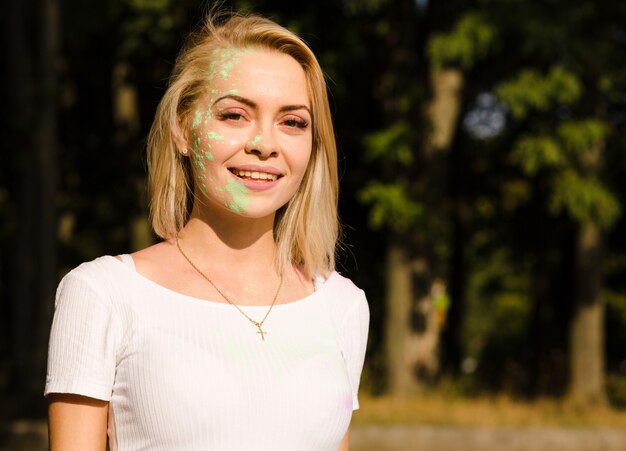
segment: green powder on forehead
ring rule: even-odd
[[[220,69],[220,74],[223,79],[227,79],[229,76],[230,70],[235,66],[236,62],[231,60],[223,64],[221,70]]]
[[[241,214],[245,212],[249,202],[248,194],[248,190],[242,183],[237,181],[232,178],[224,188],[231,196],[232,199],[230,203],[227,205],[229,209],[235,213]]]
[[[245,54],[250,53],[254,50],[250,48],[243,49],[231,48],[218,48],[213,51],[213,61],[211,61],[209,68],[209,80],[213,79],[217,74],[223,79],[229,78],[231,70],[235,67],[238,62],[240,57]]]

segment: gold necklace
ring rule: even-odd
[[[257,334],[261,335],[263,342],[264,340],[264,335],[268,333],[261,328],[275,304],[277,298],[283,283],[283,276],[281,273],[278,287],[271,304],[265,315],[261,321],[256,321],[249,316],[236,304],[231,301],[215,284],[212,280],[197,267],[183,251],[181,247],[177,235],[176,238],[176,243],[179,250],[182,255],[193,268],[206,280],[212,285],[215,289],[227,302],[233,306],[258,329]]]

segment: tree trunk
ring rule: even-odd
[[[112,72],[112,80],[113,116],[115,127],[115,140],[116,146],[127,149],[129,153],[136,152],[138,147],[140,127],[139,98],[136,84],[132,82],[131,65],[126,61],[120,60],[115,63]],[[133,212],[129,218],[129,247],[132,252],[153,245],[153,237],[146,209],[140,209],[139,211]],[[142,205],[147,205],[148,201],[147,197],[145,179],[141,178],[135,181],[130,188],[136,192],[136,198],[141,200]]]
[[[58,282],[56,249],[57,237],[57,176],[58,172],[57,155],[57,101],[59,92],[58,73],[60,42],[60,8],[58,0],[42,0],[40,14],[39,57],[40,70],[39,85],[41,89],[38,108],[39,112],[38,125],[35,138],[36,145],[37,201],[38,215],[36,272],[38,280],[36,310],[38,316],[35,347],[32,358],[34,362],[30,378],[33,392],[40,396],[44,380],[49,329],[52,316],[56,286]]]
[[[605,403],[606,399],[604,375],[604,307],[601,297],[602,281],[603,237],[598,225],[582,225],[577,238],[576,285],[575,303],[570,327],[570,373],[571,377],[569,392],[570,399],[577,405],[582,406]]]
[[[464,84],[464,76],[460,70],[451,68],[449,69],[439,69],[431,71],[431,77],[430,81],[432,94],[432,99],[427,108],[427,114],[432,128],[429,148],[435,151],[449,151],[456,131],[462,102],[462,92]]]
[[[426,148],[429,167],[428,172],[428,183],[431,192],[439,192],[441,197],[448,194],[453,197],[449,219],[452,227],[452,246],[450,278],[451,300],[444,332],[442,354],[446,370],[453,374],[457,374],[460,367],[462,356],[462,331],[465,306],[464,241],[463,207],[462,194],[458,185],[462,170],[455,163],[455,156],[452,148],[458,126],[461,110],[464,80],[462,72],[457,69],[432,70],[430,77],[432,97],[426,109],[426,114],[432,129]],[[437,203],[442,204],[440,198]]]
[[[387,4],[387,15],[391,30],[386,34],[388,66],[381,84],[381,100],[388,124],[403,120],[414,123],[417,131],[425,116],[431,128],[431,133],[421,133],[420,141],[411,143],[417,149],[421,149],[420,175],[412,180],[412,191],[422,193],[421,201],[432,211],[439,209],[446,194],[445,155],[449,150],[457,128],[460,110],[463,81],[462,73],[455,69],[445,69],[429,72],[425,69],[420,73],[418,63],[424,46],[418,43],[416,4],[410,0],[397,0]],[[432,296],[433,282],[434,253],[428,231],[423,229],[413,229],[403,239],[392,233],[387,258],[387,294],[386,299],[388,314],[386,333],[388,355],[389,387],[391,394],[406,395],[419,391],[423,382],[432,380],[438,370],[439,324]],[[396,100],[405,96],[421,80],[430,86],[431,96],[425,110],[421,110],[416,98],[412,109],[402,105]],[[450,17],[439,8],[430,8],[430,13]]]
[[[461,211],[462,207],[461,200],[457,198],[453,205],[452,218],[452,245],[450,265],[450,297],[452,301],[446,314],[446,319],[443,329],[442,348],[443,371],[456,377],[460,372],[463,355],[463,319],[465,315],[466,305],[465,289],[466,283],[465,245],[466,233]]]
[[[410,332],[408,320],[412,305],[412,291],[410,262],[406,248],[400,244],[393,242],[388,245],[387,253],[386,302],[387,307],[385,331],[386,335],[386,348],[389,394],[401,396],[417,391],[418,385],[411,371],[407,351],[407,338]]]
[[[2,17],[3,25],[3,41],[6,45],[8,59],[11,63],[6,66],[7,85],[6,89],[7,109],[11,114],[13,125],[9,130],[6,143],[8,151],[14,151],[16,156],[14,170],[18,174],[14,185],[16,194],[17,212],[17,229],[12,251],[6,260],[7,270],[12,269],[12,273],[7,276],[9,296],[1,301],[9,304],[1,310],[8,312],[7,329],[2,332],[9,346],[10,377],[9,390],[22,405],[28,394],[28,378],[32,352],[32,335],[29,330],[32,315],[35,286],[33,265],[34,259],[35,190],[34,186],[36,177],[33,170],[34,154],[34,144],[32,139],[33,107],[32,89],[33,85],[31,51],[28,40],[30,24],[26,18],[24,1],[18,0],[9,0],[4,4]],[[7,402],[9,412],[13,410],[14,404]]]

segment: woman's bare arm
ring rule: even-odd
[[[49,408],[49,435],[50,451],[106,451],[107,434],[108,402],[75,394],[51,394]]]
[[[340,445],[338,451],[349,451],[349,435],[350,431],[349,427],[340,443]]]

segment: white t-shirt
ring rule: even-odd
[[[72,393],[109,401],[108,435],[111,451],[163,450],[270,451],[335,451],[349,424],[353,410],[358,408],[357,394],[368,334],[369,312],[364,292],[335,271],[311,295],[291,303],[275,305],[262,327],[267,333],[263,342],[256,328],[233,305],[194,298],[168,289],[140,275],[133,267],[111,256],[105,256],[79,266],[64,277],[58,288],[50,340],[45,393]],[[253,319],[262,320],[268,306],[240,306]]]

